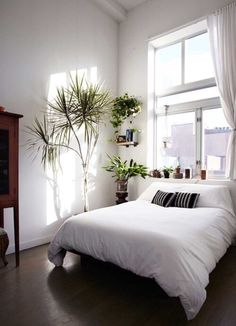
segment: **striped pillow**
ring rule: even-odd
[[[195,208],[200,195],[199,193],[191,193],[175,192],[176,195],[173,202],[172,201],[172,206],[176,207],[189,208]]]
[[[171,205],[175,198],[176,194],[174,193],[170,193],[159,190],[158,190],[154,197],[153,198],[151,202],[152,203],[161,206],[165,207],[169,207]]]

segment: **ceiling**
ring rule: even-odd
[[[142,3],[146,2],[148,0],[91,0],[95,3],[103,10],[113,17],[116,21],[120,22],[126,19],[128,11],[131,10]]]
[[[126,10],[130,10],[142,3],[146,1],[147,0],[114,0],[118,3]]]

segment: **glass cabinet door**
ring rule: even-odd
[[[4,195],[9,194],[9,130],[4,129],[0,129],[0,195]]]

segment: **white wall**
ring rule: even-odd
[[[132,95],[141,96],[143,103],[143,112],[136,118],[135,127],[142,129],[141,140],[140,145],[135,148],[123,148],[119,151],[122,157],[128,159],[133,158],[139,162],[147,164],[148,151],[152,151],[147,135],[148,118],[150,121],[150,115],[147,111],[147,78],[148,40],[152,37],[157,36],[182,26],[196,20],[209,14],[233,1],[230,0],[178,0],[174,1],[170,0],[149,0],[142,5],[129,12],[127,19],[121,23],[120,27],[119,44],[119,95],[127,91]],[[138,187],[134,184],[137,181],[131,180],[129,190],[129,199],[136,199]]]
[[[105,86],[115,94],[117,90],[117,59],[118,27],[117,23],[101,11],[89,0],[13,0],[9,1],[5,0],[0,2],[0,42],[1,46],[0,57],[0,105],[5,106],[8,111],[23,114],[24,118],[20,120],[20,233],[21,249],[46,242],[47,242],[63,220],[50,221],[48,206],[54,204],[51,198],[48,194],[49,188],[43,168],[37,159],[34,163],[23,145],[24,145],[28,136],[23,130],[26,125],[31,125],[35,115],[40,115],[40,111],[45,109],[45,101],[48,93],[50,76],[57,73],[68,72],[75,69],[97,67],[100,79],[105,82]],[[113,145],[106,143],[111,133],[111,128],[103,128],[93,167],[93,189],[90,193],[90,205],[92,209],[98,207],[114,204],[114,185],[107,173],[100,168],[105,162],[105,152],[111,153],[115,150]],[[81,176],[77,170],[77,175],[73,176],[68,188],[61,189],[68,195],[73,189],[72,202],[63,203],[69,207],[63,209],[63,217],[82,211]],[[7,209],[5,216],[5,225],[12,241],[13,229],[11,211]],[[65,172],[65,178],[72,168],[71,159],[67,159],[67,168]],[[10,250],[13,248],[11,240]]]

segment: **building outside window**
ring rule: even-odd
[[[230,129],[225,119],[220,103],[218,90],[215,82],[214,73],[207,30],[205,21],[202,21],[151,41],[154,53],[154,79],[155,105],[154,124],[155,128],[154,137],[154,167],[159,168],[166,166],[174,166],[181,165],[182,168],[191,168],[195,174],[199,168],[207,168],[209,177],[224,176],[225,172],[225,163],[227,146]]]

